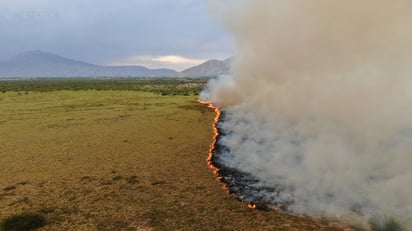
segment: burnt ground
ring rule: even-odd
[[[250,174],[235,168],[231,167],[227,164],[228,159],[232,158],[229,148],[223,145],[221,141],[222,137],[231,135],[228,131],[223,130],[220,124],[225,121],[226,114],[223,110],[217,125],[218,133],[217,141],[213,151],[212,162],[215,167],[219,169],[217,173],[221,181],[226,184],[227,189],[229,193],[234,195],[241,201],[247,202],[253,207],[263,210],[272,210],[280,209],[283,211],[288,211],[288,207],[294,200],[290,198],[286,199],[281,197],[280,194],[283,189],[280,185],[272,187],[263,187],[259,184],[259,180]]]

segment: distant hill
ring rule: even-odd
[[[176,76],[179,74],[175,71],[170,69],[151,69],[141,66],[101,66],[88,63],[67,58],[57,55],[40,51],[30,51],[15,56],[5,61],[0,61],[0,77],[132,77],[169,76]]]
[[[214,77],[219,75],[230,74],[230,68],[231,58],[227,58],[229,59],[222,60],[212,59],[205,62],[196,66],[194,66],[180,72],[180,76],[187,77]]]

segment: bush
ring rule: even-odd
[[[26,231],[31,230],[42,227],[46,225],[46,220],[44,216],[39,214],[33,214],[25,213],[27,214],[14,215],[9,217],[5,219],[1,222],[1,230],[6,231]]]
[[[381,216],[375,215],[376,216],[372,216],[369,220],[369,224],[370,224],[373,231],[405,231],[405,228],[397,221],[392,217]]]

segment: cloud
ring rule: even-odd
[[[150,68],[168,68],[180,71],[192,66],[197,65],[205,61],[206,60],[189,58],[176,55],[165,55],[161,56],[143,55],[132,56],[127,58],[123,60],[115,61],[108,64],[108,65],[121,66],[130,66],[139,65],[144,66]]]
[[[0,43],[8,46],[0,46],[0,59],[6,59],[13,55],[29,50],[42,50],[51,52],[97,64],[102,64],[117,60],[137,54],[147,54],[160,56],[166,54],[176,54],[201,59],[222,57],[231,55],[231,43],[223,29],[209,17],[204,0],[179,0],[175,1],[159,0],[144,1],[126,0],[121,1],[109,0],[103,2],[95,0],[61,0],[57,1],[49,0],[0,0],[0,26],[1,30]]]

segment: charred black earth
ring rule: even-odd
[[[222,110],[219,121],[217,124],[218,135],[216,144],[213,150],[213,154],[211,159],[212,163],[218,170],[217,174],[226,185],[230,194],[235,194],[240,201],[248,202],[255,208],[263,210],[268,210],[280,209],[284,211],[288,211],[288,207],[293,203],[293,199],[288,198],[286,199],[281,196],[283,190],[283,186],[266,187],[268,186],[261,186],[258,179],[250,174],[229,166],[228,163],[233,156],[229,148],[223,145],[221,141],[223,137],[230,136],[230,131],[223,130],[221,124],[225,122],[226,113]]]

